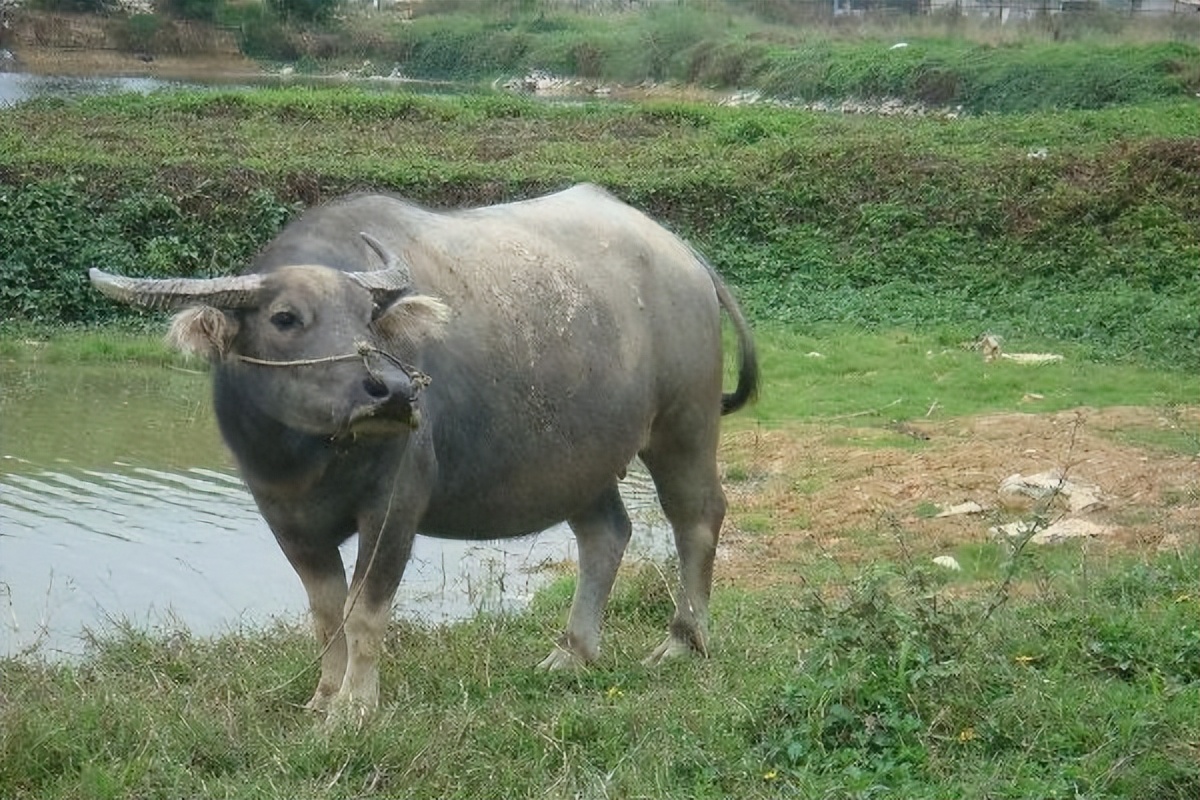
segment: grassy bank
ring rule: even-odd
[[[831,323],[880,330],[904,327],[971,339],[988,330],[1016,340],[1046,339],[1076,344],[1086,356],[1192,369],[1200,362],[1194,309],[1200,305],[1195,265],[1200,259],[1200,146],[1194,101],[1101,110],[943,119],[815,114],[775,108],[726,108],[684,103],[554,105],[501,96],[427,97],[346,89],[293,89],[116,97],[32,104],[0,114],[0,316],[42,324],[106,321],[123,313],[88,289],[83,274],[93,264],[138,275],[204,275],[235,271],[299,208],[358,187],[393,190],[430,205],[450,207],[515,199],[586,180],[601,183],[698,243],[737,288],[754,318],[806,328]]]
[[[808,100],[891,97],[980,111],[1011,112],[1043,108],[1095,108],[1179,97],[1200,85],[1200,26],[1183,14],[1155,24],[1138,24],[1112,16],[1049,18],[1004,29],[990,21],[953,16],[839,20],[824,16],[825,7],[791,4],[799,11],[770,15],[759,3],[701,3],[693,4],[652,4],[636,14],[581,14],[562,4],[496,8],[490,13],[469,7],[440,13],[437,3],[403,23],[383,15],[353,15],[324,45],[325,58],[368,59],[412,76],[481,80],[538,71],[632,84],[649,80],[760,90],[772,96]],[[298,47],[295,55],[315,65],[311,54]]]
[[[804,2],[741,2],[651,3],[628,8],[549,1],[472,3],[426,0],[378,11],[337,3],[330,0],[283,0],[269,5],[193,0],[187,3],[162,3],[155,14],[87,16],[15,10],[0,44],[35,42],[50,46],[115,48],[160,58],[219,53],[235,46],[247,55],[275,64],[286,61],[301,73],[350,70],[363,75],[387,75],[488,82],[538,71],[608,83],[636,84],[647,81],[759,90],[771,96],[811,101],[890,97],[928,104],[1002,113],[1054,108],[1097,108],[1185,97],[1200,88],[1200,22],[1187,13],[1130,15],[1100,5],[1090,13],[1046,14],[1022,21],[1016,13],[1005,25],[988,18],[950,14],[903,14],[900,7],[860,16],[833,17],[830,5]],[[43,0],[42,8],[53,9],[60,0]],[[85,7],[86,3],[62,3],[63,9]]]
[[[788,326],[764,324],[754,331],[760,360],[766,381],[756,404],[726,422],[736,430],[754,426],[774,427],[852,417],[871,425],[914,419],[937,420],[1000,412],[1055,412],[1081,407],[1145,406],[1164,409],[1194,405],[1200,396],[1200,373],[1150,368],[1137,365],[1088,361],[1078,348],[1057,348],[1061,361],[1031,366],[1004,359],[986,362],[976,342],[936,333],[919,334],[903,331],[868,333],[849,326],[833,326],[803,334]],[[163,341],[164,323],[150,319],[134,324],[107,325],[99,329],[13,329],[0,333],[0,364],[22,370],[47,365],[113,365],[131,364],[205,370],[202,363],[169,350]],[[1005,343],[1010,352],[1045,351],[1046,342],[1022,340]]]
[[[657,571],[647,568],[620,580],[608,620],[608,650],[598,665],[585,673],[545,674],[530,667],[550,644],[570,598],[569,579],[541,594],[532,612],[516,617],[487,616],[445,629],[398,624],[386,641],[384,709],[362,730],[324,730],[300,709],[313,679],[309,636],[289,627],[198,640],[181,631],[150,634],[129,630],[100,637],[79,665],[0,661],[0,793],[9,798],[228,797],[729,797],[1066,797],[1192,799],[1200,789],[1195,743],[1200,735],[1200,638],[1195,591],[1196,556],[1165,555],[1143,561],[1099,559],[1073,547],[1050,558],[1010,553],[995,545],[975,550],[962,573],[933,573],[913,562],[870,569],[861,578],[756,591],[720,590],[713,605],[719,647],[711,660],[682,662],[654,672],[635,664],[657,638],[670,601]]]

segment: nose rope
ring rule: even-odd
[[[256,366],[279,367],[305,367],[361,358],[366,371],[371,378],[380,383],[385,383],[377,370],[370,364],[370,356],[374,354],[388,360],[405,374],[413,384],[415,393],[428,386],[433,381],[430,377],[410,365],[406,364],[395,356],[365,341],[356,341],[355,352],[316,358],[291,360],[276,360],[262,359],[239,354],[234,355],[236,359]]]

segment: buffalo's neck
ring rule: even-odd
[[[232,381],[226,384],[217,378],[214,389],[214,409],[222,436],[237,460],[248,482],[274,484],[311,484],[326,468],[336,455],[328,440],[289,427],[261,412],[249,398],[244,397]]]
[[[371,490],[375,483],[394,469],[395,442],[382,438],[334,438],[300,431],[263,412],[236,378],[225,379],[218,369],[214,377],[214,409],[223,438],[235,457],[245,480],[259,500],[304,504],[307,500],[321,496],[321,487],[336,486],[335,495],[352,505],[358,492]]]

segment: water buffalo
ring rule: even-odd
[[[312,209],[293,222],[236,278],[152,280],[90,271],[94,286],[117,301],[152,309],[181,309],[172,321],[168,340],[211,361],[217,422],[265,519],[307,591],[322,652],[320,678],[309,708],[368,711],[378,703],[378,659],[392,602],[417,532],[442,538],[489,539],[527,535],[566,519],[578,540],[579,576],[565,632],[540,667],[551,669],[592,661],[598,656],[602,613],[632,528],[617,487],[634,455],[645,462],[674,533],[680,564],[680,590],[668,637],[647,657],[648,664],[706,648],[706,621],[715,549],[726,506],[716,463],[719,416],[742,407],[757,391],[758,369],[748,325],[726,287],[698,253],[657,223],[593,185],[582,185],[548,196],[496,206],[438,213],[385,194],[355,194]],[[731,317],[738,344],[738,374],[735,391],[724,393],[720,308]],[[357,531],[358,556],[349,587],[337,546]]]

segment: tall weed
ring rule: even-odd
[[[1110,574],[1094,585],[1056,578],[1054,596],[1038,595],[998,612],[978,593],[968,600],[940,588],[947,579],[910,565],[895,572],[867,571],[834,600],[818,600],[804,613],[807,647],[755,726],[769,774],[779,781],[806,788],[827,779],[842,782],[846,796],[927,791],[932,785],[982,796],[1085,794],[1097,797],[1122,797],[1149,791],[1180,799],[1200,788],[1200,771],[1181,745],[1196,729],[1186,710],[1198,701],[1196,664],[1200,664],[1200,628],[1189,605],[1191,590],[1186,573],[1194,559],[1165,556],[1144,566]],[[1019,577],[1029,569],[1014,561],[1007,568]]]

